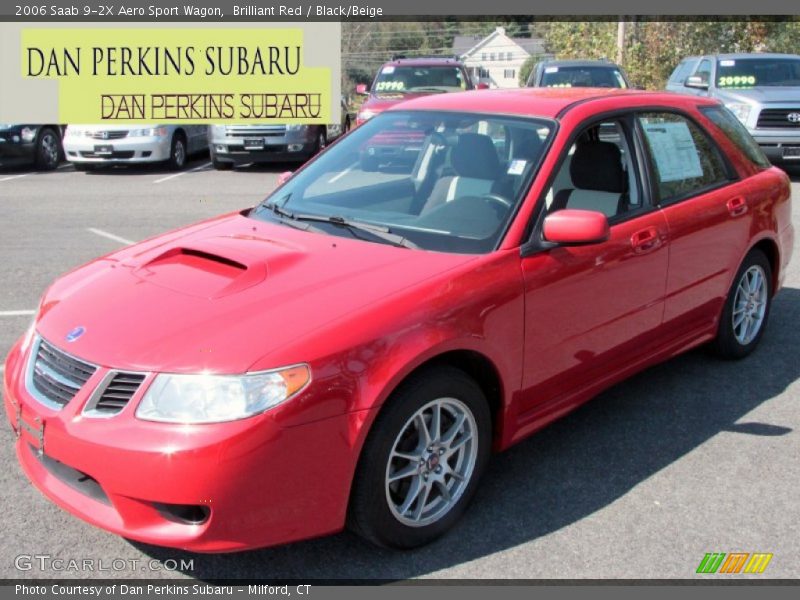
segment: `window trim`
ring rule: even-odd
[[[651,198],[655,200],[655,206],[662,208],[671,206],[735,183],[742,179],[725,153],[721,150],[715,138],[697,120],[687,113],[681,110],[673,108],[657,109],[635,109],[633,113],[635,127],[639,130],[639,136],[641,140],[650,187]],[[694,189],[689,192],[669,199],[665,201],[661,199],[657,187],[658,186],[654,170],[653,158],[647,146],[643,131],[638,117],[643,113],[651,113],[660,112],[677,115],[692,123],[708,140],[714,151],[720,159],[727,174],[726,180]]]
[[[642,200],[642,207],[608,219],[609,228],[661,209],[653,200],[652,190],[649,184],[649,172],[642,160],[647,156],[635,132],[635,111],[629,108],[612,110],[592,116],[579,123],[574,129],[566,141],[564,148],[558,158],[556,167],[550,173],[542,191],[535,201],[535,210],[525,230],[520,248],[520,255],[523,259],[562,245],[542,239],[543,223],[546,213],[546,195],[551,188],[572,147],[580,136],[592,127],[606,121],[613,120],[621,123],[631,154],[631,161],[636,172],[637,183]]]

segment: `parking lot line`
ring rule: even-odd
[[[25,177],[31,174],[29,173],[26,173],[22,174],[0,178],[0,182],[7,181],[24,177]]]
[[[58,169],[62,169],[72,167],[73,165],[72,163],[68,162],[59,166]]]
[[[12,310],[8,311],[0,311],[0,317],[10,317],[23,316],[27,316],[35,314],[35,310]]]
[[[153,181],[154,184],[162,183],[163,182],[179,177],[188,173],[199,171],[204,169],[211,165],[211,162],[207,162],[207,163],[191,169],[170,175]]]
[[[87,228],[88,231],[102,237],[121,243],[126,245],[130,245],[136,242],[99,229],[93,228]]]

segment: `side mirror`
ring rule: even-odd
[[[281,173],[278,177],[277,184],[277,186],[280,186],[284,184],[292,176],[293,172],[291,171],[286,171]]]
[[[599,243],[608,240],[610,233],[608,221],[605,214],[595,211],[572,209],[563,209],[550,214],[544,219],[543,232],[545,240],[564,245],[577,245]]]
[[[476,88],[478,90],[484,90],[489,89],[489,85],[486,83],[481,82],[483,83],[477,83]]]
[[[685,80],[684,85],[686,87],[707,90],[709,87],[709,83],[700,76],[694,75],[695,76],[690,76]]]
[[[367,85],[362,83],[363,84],[358,84],[355,89],[356,94],[363,95],[367,94],[368,93],[368,89]]]

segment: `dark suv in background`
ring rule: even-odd
[[[531,87],[583,87],[606,88],[630,88],[631,86],[622,68],[616,64],[605,60],[545,60],[536,64],[530,74],[526,86]]]
[[[667,83],[667,90],[677,92],[709,97],[719,100],[742,122],[767,156],[773,162],[800,163],[800,56],[790,54],[742,53],[686,57],[674,70]]]
[[[60,125],[10,124],[0,124],[0,167],[34,166],[40,170],[51,170],[56,168],[63,158],[62,140],[64,127]]]

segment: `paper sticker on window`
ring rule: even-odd
[[[545,73],[556,73],[559,71],[559,67],[555,66],[550,66],[552,67],[546,67],[545,69]]]
[[[507,170],[507,174],[512,175],[521,175],[524,171],[527,164],[527,160],[516,159],[511,161]]]
[[[735,66],[735,60],[727,59],[725,60],[721,60],[719,64],[720,64],[721,67],[730,67]]]
[[[382,69],[382,73],[385,74],[390,74],[394,73],[395,69],[395,67],[393,66],[386,66]]]
[[[643,127],[661,182],[668,182],[703,177],[702,167],[697,149],[687,123],[683,122],[664,122],[662,123],[643,123]]]

